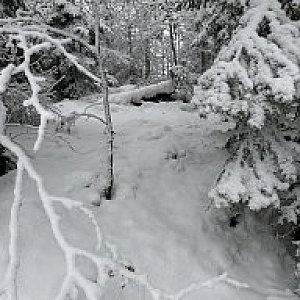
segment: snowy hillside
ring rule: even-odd
[[[104,156],[104,140],[102,124],[95,120],[78,119],[70,135],[63,132],[55,133],[51,123],[47,128],[45,142],[33,162],[39,173],[43,175],[45,186],[52,195],[68,197],[81,202],[94,213],[108,247],[100,253],[95,252],[95,232],[88,217],[78,210],[70,213],[59,204],[56,209],[62,217],[61,228],[70,243],[95,253],[101,257],[109,257],[124,266],[124,270],[136,279],[129,280],[113,269],[107,269],[108,278],[101,292],[104,300],[139,300],[154,299],[215,300],[273,300],[298,299],[289,289],[296,288],[291,263],[284,249],[256,219],[249,214],[237,227],[230,227],[228,216],[224,211],[212,209],[207,194],[223,166],[226,154],[223,149],[225,138],[221,131],[225,127],[216,116],[211,115],[207,121],[201,121],[196,113],[187,106],[178,103],[148,104],[138,107],[112,105],[112,112],[115,135],[115,155],[116,191],[113,201],[102,201],[98,207],[90,204],[98,202],[99,192],[97,187],[103,176],[100,170]],[[35,187],[29,178],[25,176],[20,224],[21,231],[18,288],[20,300],[54,300],[62,282],[65,271],[64,259],[54,239]],[[0,178],[0,282],[3,281],[8,262],[8,222],[13,195],[14,171]],[[14,127],[9,127],[10,135],[29,152],[35,139],[35,129],[24,128],[21,136]],[[95,267],[83,257],[75,263],[90,283],[99,281]],[[63,113],[82,112],[87,103],[66,101],[57,105]],[[81,290],[75,291],[68,299],[85,299]],[[103,114],[101,106],[95,106],[88,111],[98,115]]]

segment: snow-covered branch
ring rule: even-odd
[[[97,299],[96,292],[85,284],[80,273],[75,266],[75,260],[76,256],[83,256],[94,262],[97,266],[98,270],[102,270],[101,260],[94,254],[86,252],[81,249],[74,247],[68,243],[60,229],[60,216],[55,212],[54,204],[58,202],[70,210],[76,208],[81,210],[91,221],[95,229],[97,244],[97,251],[102,245],[102,238],[100,229],[92,213],[79,202],[66,198],[51,196],[45,189],[42,178],[36,171],[29,159],[22,150],[21,148],[16,145],[8,138],[2,135],[0,137],[0,141],[3,146],[9,149],[18,157],[19,161],[17,179],[15,190],[15,198],[12,210],[12,215],[10,229],[11,229],[10,260],[10,266],[8,270],[7,280],[9,299],[17,299],[16,294],[16,279],[18,264],[17,244],[18,232],[18,223],[19,205],[21,197],[22,183],[22,173],[24,169],[35,183],[46,214],[48,217],[54,237],[64,254],[66,263],[67,270],[64,283],[60,292],[56,299],[63,299],[70,290],[71,286],[75,283],[83,289],[85,290],[88,295],[94,295],[87,299]]]
[[[95,228],[97,244],[97,251],[101,248],[102,242],[101,231],[91,211],[84,207],[82,203],[63,198],[51,196],[45,189],[42,178],[36,171],[29,159],[19,146],[18,146],[3,134],[5,118],[5,109],[1,101],[1,122],[0,143],[15,154],[18,159],[18,164],[17,175],[14,193],[14,201],[11,209],[10,230],[9,261],[5,286],[9,300],[17,300],[17,277],[19,262],[18,246],[19,222],[20,209],[22,201],[22,177],[25,170],[35,183],[46,214],[48,217],[55,240],[64,254],[66,265],[66,276],[59,293],[56,298],[63,300],[70,291],[73,284],[82,288],[89,300],[94,300],[98,299],[98,290],[87,281],[77,268],[75,264],[76,256],[83,256],[92,261],[97,267],[97,269],[100,277],[102,273],[102,261],[94,254],[86,252],[69,244],[66,240],[60,229],[60,217],[55,210],[54,205],[55,201],[60,203],[69,209],[77,208],[89,218]],[[17,66],[10,65],[3,69],[0,78],[0,92],[3,93],[6,89],[12,75],[23,73],[27,79],[31,90],[31,97],[23,101],[24,106],[32,105],[40,115],[41,120],[36,141],[33,148],[34,152],[38,151],[42,143],[48,119],[56,117],[53,112],[44,108],[39,99],[39,93],[41,89],[39,83],[45,79],[33,74],[30,68],[30,59],[33,54],[54,46],[82,72],[99,84],[102,81],[78,63],[75,57],[67,52],[63,45],[64,41],[55,39],[43,32],[23,30],[19,25],[15,27],[4,26],[0,29],[3,33],[7,33],[17,42],[17,46],[23,50],[24,61]],[[43,41],[34,45],[29,45],[28,41],[28,37],[38,38]]]
[[[241,25],[229,44],[220,53],[215,64],[201,77],[201,83],[204,101],[200,99],[199,104],[209,108],[216,112],[223,112],[236,119],[243,117],[250,127],[262,128],[268,118],[280,114],[281,105],[290,106],[297,100],[297,83],[300,79],[299,64],[300,55],[298,50],[300,45],[299,28],[296,22],[292,22],[286,17],[281,9],[280,3],[276,0],[267,0],[262,2],[252,1],[252,8],[241,18]]]
[[[200,79],[200,95],[194,99],[200,107],[201,115],[212,112],[228,116],[236,125],[227,144],[228,148],[232,155],[210,195],[218,206],[241,202],[247,204],[253,209],[259,209],[271,205],[280,206],[280,193],[287,192],[290,186],[297,178],[297,171],[295,167],[295,150],[286,143],[282,129],[286,127],[297,118],[297,110],[299,105],[300,57],[299,51],[300,43],[300,33],[299,22],[292,21],[284,12],[279,1],[275,0],[260,1],[252,0],[249,8],[240,20],[240,25],[228,45],[224,46],[214,64]]]

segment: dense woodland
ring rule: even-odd
[[[98,299],[83,277],[72,271],[75,265],[72,261],[76,255],[81,255],[93,262],[101,272],[105,272],[96,257],[79,249],[73,250],[67,245],[59,228],[54,206],[58,201],[67,208],[78,207],[94,222],[93,216],[80,203],[73,204],[64,199],[55,199],[46,192],[42,179],[36,170],[32,158],[40,147],[44,138],[44,131],[53,119],[57,124],[56,130],[67,127],[66,135],[70,134],[76,120],[85,117],[97,119],[104,130],[106,150],[106,177],[98,198],[113,199],[118,187],[113,176],[119,166],[114,161],[114,132],[110,106],[118,102],[142,110],[144,103],[177,102],[184,103],[187,110],[199,116],[199,122],[205,122],[213,115],[220,116],[220,121],[226,129],[226,141],[222,147],[225,153],[223,166],[207,196],[211,202],[210,209],[219,208],[229,217],[228,227],[237,227],[246,214],[255,215],[285,247],[297,266],[300,243],[300,127],[300,0],[98,0],[3,0],[0,4],[0,144],[0,175],[17,172],[16,182],[10,222],[10,248],[6,292],[8,299],[18,300],[16,285],[19,226],[18,222],[21,205],[22,173],[26,173],[35,181],[58,244],[65,254],[68,273],[56,299]],[[86,111],[66,116],[53,106],[67,100],[74,101],[95,96],[104,108],[104,115],[100,117]],[[23,146],[11,140],[7,130],[13,127],[37,127],[37,137],[32,154],[25,151]],[[153,299],[184,299],[180,297],[159,293],[156,298],[155,289],[140,279],[135,280],[147,287]],[[69,286],[73,280],[83,291],[81,296],[69,296]],[[114,93],[124,87],[132,87],[122,93]],[[126,271],[122,276],[129,277],[132,270]],[[171,157],[176,160],[180,154],[176,153]]]

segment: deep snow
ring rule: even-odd
[[[178,103],[168,103],[152,104],[148,103],[138,108],[121,105],[112,105],[115,139],[115,163],[116,189],[114,201],[101,201],[100,206],[91,206],[91,202],[97,202],[102,178],[101,168],[104,158],[104,141],[102,124],[94,120],[78,119],[70,135],[63,132],[53,132],[54,125],[49,124],[42,149],[33,160],[35,166],[43,176],[47,188],[52,194],[69,197],[83,202],[94,211],[106,240],[115,245],[119,256],[139,274],[147,274],[149,282],[156,287],[173,294],[193,283],[205,282],[226,273],[241,285],[224,280],[212,281],[181,299],[188,300],[266,300],[298,299],[287,289],[295,287],[292,264],[284,249],[253,216],[246,217],[236,228],[229,227],[229,220],[224,211],[211,209],[207,194],[227,158],[222,147],[226,138],[221,132],[225,125],[214,115],[207,120],[200,120],[196,113],[192,112],[189,106]],[[21,300],[53,300],[64,276],[64,260],[55,243],[34,186],[26,176],[23,193],[24,198],[21,213],[21,237],[20,241],[21,257],[18,286]],[[9,208],[12,202],[15,171],[0,178],[0,282],[3,281],[7,260]],[[88,221],[77,210],[71,214],[60,207],[56,208],[63,215],[62,228],[69,241],[86,249],[91,249],[95,244],[94,231]],[[104,289],[104,300],[142,300],[151,298],[145,288],[128,282],[123,283],[121,277],[112,277]],[[35,129],[22,129],[24,134],[19,135],[20,128],[9,128],[14,140],[22,145],[29,153],[35,138]],[[62,112],[69,113],[73,111],[82,112],[91,98],[84,101],[66,101],[58,105]],[[84,261],[80,266],[85,275],[92,281],[96,279],[95,269]],[[103,115],[101,106],[94,106],[88,112]]]

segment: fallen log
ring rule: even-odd
[[[156,84],[154,84],[136,89],[122,92],[117,94],[110,95],[109,101],[112,103],[121,104],[131,104],[139,106],[145,101],[159,102],[160,101],[172,101],[171,95],[174,93],[174,88],[171,80],[167,80]]]

